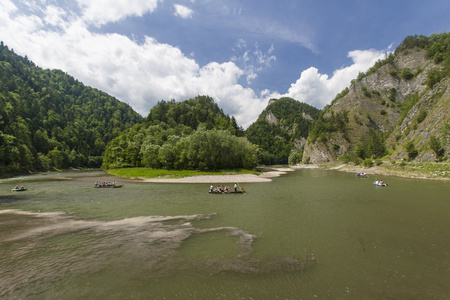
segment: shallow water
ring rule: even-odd
[[[352,174],[320,170],[297,170],[267,183],[242,184],[248,193],[241,195],[211,195],[207,193],[210,184],[161,184],[132,182],[111,177],[102,172],[68,172],[0,180],[0,298],[9,299],[296,299],[450,299],[450,237],[449,233],[450,183],[385,177],[390,187],[382,188],[371,185],[374,178],[358,179]],[[115,180],[125,184],[121,189],[93,189],[93,182]],[[16,184],[25,185],[29,191],[10,193],[11,189]]]

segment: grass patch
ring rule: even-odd
[[[233,170],[209,171],[209,172],[193,170],[167,170],[163,169],[141,168],[135,167],[137,168],[129,168],[111,169],[107,170],[108,173],[117,176],[128,178],[145,178],[149,179],[152,178],[181,178],[194,176],[209,175],[227,175],[250,174],[261,174],[257,171],[247,170]]]
[[[391,165],[386,164],[382,165],[387,169],[394,171],[410,174],[420,175],[429,178],[445,178],[450,179],[450,162],[441,162],[437,163],[433,162],[428,162],[416,163],[404,162],[406,163]]]

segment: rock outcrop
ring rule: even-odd
[[[336,160],[346,154],[350,155],[355,149],[359,143],[364,143],[378,134],[386,140],[387,152],[395,159],[401,158],[405,156],[404,144],[408,141],[413,141],[423,159],[430,159],[434,156],[428,146],[430,138],[434,136],[445,142],[445,149],[449,148],[447,134],[444,127],[450,123],[450,110],[449,80],[445,79],[430,89],[426,84],[429,71],[441,67],[432,60],[426,56],[426,50],[416,47],[385,58],[384,62],[377,65],[364,76],[353,81],[350,87],[342,97],[337,97],[327,109],[323,116],[325,120],[339,113],[347,115],[347,121],[345,127],[329,133],[320,139],[308,138],[304,151],[303,162],[320,163]]]

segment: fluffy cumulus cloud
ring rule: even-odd
[[[175,11],[174,15],[180,17],[184,19],[192,18],[193,10],[185,6],[179,4],[175,4],[174,7]]]
[[[123,19],[129,16],[141,16],[146,13],[152,12],[157,6],[158,0],[116,0],[112,1],[108,0],[76,0],[82,9],[82,18],[87,22],[99,26],[111,22],[115,22]]]
[[[299,79],[294,83],[291,86],[286,94],[281,95],[275,93],[271,96],[273,97],[281,96],[293,98],[299,101],[307,103],[316,107],[321,108],[330,103],[339,92],[349,86],[350,82],[358,76],[359,72],[363,72],[370,68],[377,61],[384,58],[386,52],[373,50],[357,50],[349,52],[349,56],[352,60],[354,64],[335,71],[332,77],[330,77],[326,74],[321,74],[317,68],[311,67],[303,71]]]
[[[15,3],[10,0],[1,0],[0,5],[0,35],[4,43],[21,55],[26,55],[40,67],[61,69],[86,84],[104,91],[131,105],[131,106],[145,117],[158,100],[183,100],[200,95],[210,95],[226,113],[235,116],[238,123],[245,128],[255,121],[271,97],[286,96],[320,107],[330,102],[360,71],[364,71],[384,54],[376,51],[354,51],[349,54],[354,63],[350,66],[334,72],[331,78],[312,67],[302,72],[300,78],[294,83],[286,94],[264,91],[258,94],[254,90],[239,83],[242,77],[250,81],[255,78],[257,70],[267,67],[276,60],[273,46],[265,51],[260,50],[257,44],[249,49],[243,40],[236,47],[240,51],[238,57],[227,62],[211,62],[203,66],[174,46],[162,43],[151,37],[145,37],[142,42],[137,42],[124,35],[115,33],[101,33],[91,30],[91,27],[121,20],[131,16],[140,16],[154,11],[158,4],[157,0],[142,1],[138,0],[97,1],[79,0],[75,10],[55,5],[46,5],[44,1],[28,3],[26,12],[18,9]],[[175,7],[181,17],[189,17],[193,12]],[[247,62],[241,70],[236,63]]]
[[[82,2],[82,13],[78,16],[71,15],[59,7],[48,6],[42,9],[42,15],[16,13],[17,9],[11,1],[7,0],[0,4],[3,25],[0,29],[0,33],[6,44],[20,50],[15,52],[29,57],[41,67],[62,69],[86,84],[100,89],[131,105],[137,111],[146,116],[153,105],[160,100],[182,100],[205,94],[212,96],[225,112],[236,117],[239,124],[246,127],[258,116],[267,102],[257,97],[253,91],[237,83],[244,72],[232,62],[219,63],[213,62],[201,67],[192,59],[184,55],[179,48],[159,42],[148,36],[140,45],[122,34],[100,34],[89,31],[87,21],[97,24],[121,19],[128,15],[137,15],[155,8],[156,1],[149,1],[154,5],[143,4],[139,9],[134,1],[127,1],[131,7],[124,8],[125,1],[120,1],[108,10],[114,13],[102,14],[98,4],[89,6],[89,1]],[[99,21],[93,22],[94,12],[100,12]],[[51,25],[52,30],[46,26]]]

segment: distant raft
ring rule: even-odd
[[[16,187],[11,190],[13,192],[17,192],[26,191],[27,189],[23,187],[18,188]]]
[[[95,185],[94,188],[120,188],[124,185],[120,184],[117,184],[113,185]]]
[[[217,186],[215,189],[211,184],[209,191],[210,194],[244,194],[245,192],[245,190],[237,183],[235,183],[234,188],[234,190],[229,188],[228,186]]]
[[[242,190],[234,191],[218,191],[212,190],[214,191],[209,191],[209,194],[243,194],[246,192]]]

